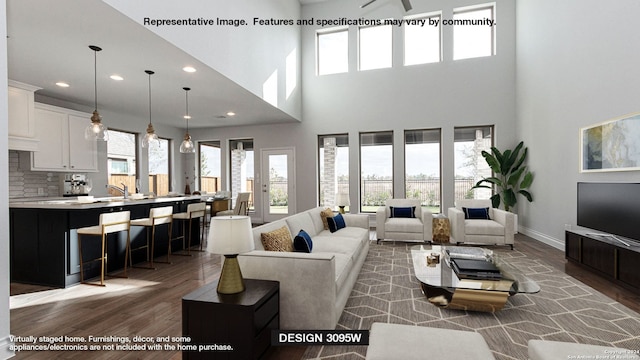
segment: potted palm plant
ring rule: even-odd
[[[492,189],[495,187],[496,192],[491,198],[493,208],[498,208],[502,202],[505,211],[510,211],[513,206],[517,203],[517,193],[523,196],[531,203],[533,199],[531,194],[528,190],[533,181],[533,175],[524,164],[527,154],[528,148],[523,148],[522,140],[513,150],[506,150],[502,153],[495,147],[491,147],[491,153],[482,150],[482,155],[494,173],[494,176],[485,178],[477,182],[472,188],[487,188]]]

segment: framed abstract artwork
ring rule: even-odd
[[[581,129],[580,133],[581,153],[581,159],[580,172],[625,171],[640,170],[640,113],[635,113],[587,127]]]

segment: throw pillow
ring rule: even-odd
[[[346,224],[341,214],[337,214],[337,215],[331,218],[327,218],[330,232],[332,233],[346,227]]]
[[[489,208],[469,208],[463,207],[462,209],[465,215],[465,219],[477,219],[490,220],[489,212]]]
[[[390,212],[391,218],[415,218],[415,206],[411,207],[396,207],[390,206]]]
[[[305,230],[300,230],[297,236],[295,236],[293,244],[295,251],[300,252],[311,253],[313,245],[312,240],[309,234]]]
[[[261,233],[261,240],[265,250],[270,251],[292,252],[294,250],[293,246],[292,239],[290,232],[286,225],[281,228],[270,232],[265,233]]]
[[[329,227],[327,219],[333,217],[333,212],[330,208],[326,208],[326,209],[321,211],[321,216],[323,224],[325,230],[329,230]]]

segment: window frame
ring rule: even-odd
[[[178,189],[175,188],[173,175],[172,170],[173,159],[172,152],[173,140],[169,138],[159,137],[158,139],[161,141],[167,141],[167,184],[168,188],[167,193],[175,192],[179,193]],[[147,148],[147,164],[149,166],[150,157],[148,156],[148,152],[150,148]],[[154,191],[157,196],[165,195],[158,191]],[[148,176],[151,176],[151,172],[149,171],[150,167],[148,166]],[[149,184],[149,191],[152,191],[149,181],[146,182]],[[153,190],[158,190],[157,188]]]
[[[349,55],[349,26],[340,26],[326,29],[320,29],[316,30],[315,38],[316,60],[316,64],[315,68],[316,76],[322,76],[340,74],[348,73],[349,71],[350,56]],[[333,34],[340,33],[345,32],[347,39],[346,50],[347,56],[346,63],[346,67],[345,71],[324,73],[319,72],[321,71],[320,62],[320,37],[323,35],[328,35]]]
[[[386,130],[384,131],[377,131],[359,132],[358,136],[359,142],[358,150],[359,152],[358,160],[359,172],[359,186],[358,207],[360,213],[370,214],[374,214],[376,211],[363,211],[362,207],[363,199],[363,193],[364,189],[362,185],[363,184],[362,161],[362,153],[363,143],[362,139],[363,135],[378,134],[382,135],[388,133],[391,140],[391,189],[390,198],[394,197],[395,178],[394,169],[395,156],[394,155],[395,148],[394,145],[394,130]]]
[[[403,133],[404,169],[404,184],[403,188],[404,192],[404,197],[408,199],[407,192],[407,184],[408,180],[407,171],[407,145],[412,145],[407,143],[407,134],[411,132],[425,132],[438,131],[438,173],[439,208],[438,213],[442,213],[442,207],[443,203],[442,198],[442,189],[442,178],[443,162],[442,139],[443,133],[442,128],[426,128],[424,129],[405,129]],[[420,205],[424,208],[428,205]],[[428,142],[420,142],[423,143],[430,143]]]
[[[458,200],[455,190],[456,190],[457,173],[456,152],[456,142],[460,142],[456,140],[456,130],[476,130],[489,129],[491,136],[490,138],[491,142],[489,148],[495,146],[495,125],[473,125],[469,126],[458,126],[454,127],[454,161],[453,165],[454,173],[454,202]],[[492,196],[495,192],[495,188],[492,188],[491,192]],[[495,175],[491,169],[490,176]],[[474,193],[474,199],[475,197],[475,191]]]
[[[443,14],[441,10],[432,12],[413,15],[403,17],[403,20],[424,19],[430,19],[435,17],[439,17],[438,34],[438,61],[434,62],[423,62],[411,64],[406,64],[407,58],[407,51],[406,30],[406,26],[403,26],[403,66],[412,66],[439,63],[443,62],[443,39],[442,22]]]
[[[387,24],[386,25],[383,20],[381,24],[361,26],[357,26],[357,65],[358,71],[369,71],[376,70],[389,69],[393,68],[394,48],[394,38],[393,25]],[[389,28],[390,34],[389,54],[390,58],[390,62],[388,66],[373,68],[362,69],[362,52],[361,45],[362,47],[361,32],[362,29],[379,28],[384,28],[382,27]]]
[[[222,156],[223,155],[222,148],[222,141],[218,140],[209,140],[205,141],[199,141],[198,144],[197,160],[198,162],[198,178],[199,176],[198,188],[201,192],[204,191],[202,184],[203,177],[202,170],[202,146],[214,147],[218,147],[220,154],[220,158],[219,160],[220,166],[219,170],[220,174],[217,185],[216,192],[222,190],[222,178],[223,174],[222,167],[223,169]]]
[[[497,7],[495,2],[489,2],[491,3],[486,3],[469,6],[454,8],[452,14],[452,21],[456,15],[461,14],[490,9],[491,11],[491,19],[496,22]],[[491,48],[490,55],[486,56],[478,56],[462,58],[456,59],[455,54],[455,25],[453,25],[452,48],[453,51],[452,58],[453,61],[457,61],[469,59],[481,58],[494,56],[497,54],[496,33],[496,25],[490,27],[491,33]]]

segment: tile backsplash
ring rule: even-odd
[[[36,171],[30,171],[28,164],[20,164],[20,151],[9,150],[9,198],[52,197],[57,197],[62,196],[60,177],[62,173]]]

